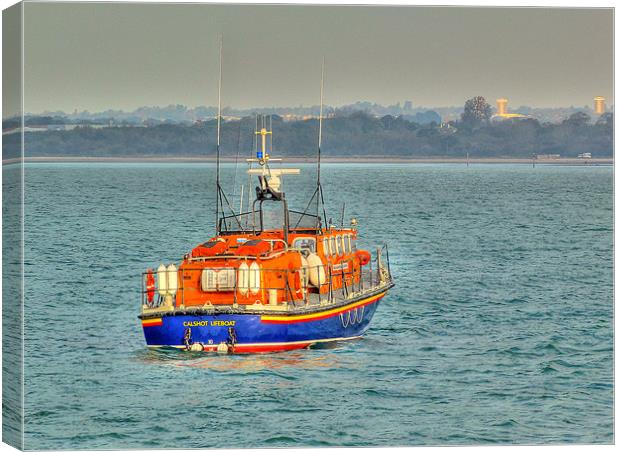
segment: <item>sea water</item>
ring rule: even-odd
[[[150,448],[433,445],[486,444],[612,443],[613,439],[613,276],[612,167],[497,165],[325,164],[321,174],[328,214],[339,225],[344,201],[346,225],[353,216],[359,223],[360,247],[371,250],[386,241],[396,285],[381,303],[364,339],[308,350],[260,355],[228,356],[146,349],[139,320],[141,272],[160,263],[178,262],[184,253],[214,234],[214,166],[210,164],[64,164],[27,164],[25,168],[25,447],[31,449]],[[314,182],[302,176],[287,179],[287,190],[295,201],[294,189]]]

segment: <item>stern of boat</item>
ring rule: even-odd
[[[173,264],[160,266],[157,271],[149,270],[142,275],[143,283],[140,319],[147,347],[169,347],[193,351],[213,351],[229,353],[269,352],[305,348],[317,343],[358,338],[366,331],[381,299],[393,285],[386,245],[378,249],[360,275],[347,275],[344,267],[337,273],[329,273],[324,283],[326,290],[312,292],[305,290],[301,298],[287,287],[284,294],[272,297],[278,303],[270,303],[269,288],[264,303],[238,304],[234,298],[230,304],[210,304],[188,306],[184,304],[183,269],[177,269]],[[233,282],[239,279],[239,273],[235,271]],[[335,278],[343,284],[336,289]]]

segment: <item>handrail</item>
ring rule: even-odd
[[[255,215],[258,211],[254,209],[245,212],[241,212],[237,214],[234,213],[230,215],[222,215],[218,217],[218,222],[221,234],[247,233],[257,233],[257,227]],[[285,213],[288,217],[291,214],[298,216],[297,222],[294,227],[288,226],[288,230],[292,231],[295,230],[314,231],[318,229],[320,222],[320,217],[312,214],[291,209],[287,207]],[[252,217],[252,222],[251,226],[247,220],[245,228],[241,223],[242,218],[249,218]],[[240,228],[233,227],[231,222],[230,227],[225,223],[233,218]],[[305,222],[302,222],[304,219],[309,221]]]

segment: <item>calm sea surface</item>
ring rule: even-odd
[[[575,167],[488,165],[324,165],[322,173],[327,205],[336,220],[346,199],[347,218],[358,217],[362,244],[370,248],[386,240],[397,285],[383,301],[364,339],[313,350],[250,356],[223,356],[146,350],[138,318],[140,273],[145,267],[178,260],[189,248],[213,235],[213,166],[206,164],[27,164],[26,169],[26,362],[26,449],[243,447],[575,443],[611,443],[613,439],[613,254],[612,167]],[[288,178],[288,191],[310,179]]]

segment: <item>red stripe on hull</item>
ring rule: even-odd
[[[309,341],[311,342],[272,344],[237,344],[233,350],[228,349],[230,353],[238,354],[253,353],[265,353],[285,351],[296,350],[306,348],[315,342]],[[204,352],[217,352],[217,346],[204,346]]]
[[[284,344],[275,344],[261,345],[257,344],[244,346],[243,344],[238,344],[235,348],[233,353],[263,353],[294,350],[306,348],[314,342],[308,342],[306,343]]]
[[[380,297],[358,305],[354,307],[333,313],[331,313],[320,316],[310,318],[306,318],[295,320],[296,319],[286,320],[261,320],[261,323],[274,324],[284,324],[299,323],[315,321],[337,316],[348,311],[380,301],[385,295],[381,295]]]

